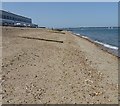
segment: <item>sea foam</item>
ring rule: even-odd
[[[107,44],[97,41],[93,41],[96,43],[103,45],[105,47],[112,49],[118,50],[118,47]]]
[[[84,36],[77,33],[73,33],[76,35],[81,36],[81,37],[89,40],[96,43],[101,45],[107,48],[114,49],[114,50],[118,50],[118,47],[114,46],[104,43],[98,41],[94,41],[94,40],[89,38],[89,37]]]

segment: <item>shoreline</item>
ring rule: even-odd
[[[84,39],[94,44],[100,48],[102,50],[110,54],[112,54],[112,55],[117,57],[120,58],[119,54],[118,49],[114,49],[104,46],[105,45],[109,45],[107,44],[93,40],[90,38],[85,36],[85,35],[74,33],[71,31],[67,31],[69,32],[76,36]],[[111,46],[111,45],[110,44],[110,46]]]

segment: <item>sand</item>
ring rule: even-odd
[[[2,103],[5,104],[44,104],[42,103],[52,104],[101,104],[99,103],[106,104],[118,104],[118,58],[100,49],[99,47],[85,39],[74,35],[72,33],[65,31],[60,32],[58,31],[54,31],[47,29],[37,28],[39,29],[29,28],[21,28],[3,27],[2,38],[2,47],[3,45],[2,52],[2,83]]]

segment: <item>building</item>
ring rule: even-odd
[[[38,25],[32,23],[32,19],[30,18],[29,18],[19,15],[9,12],[2,10],[0,10],[0,25],[5,26],[13,26],[26,27],[38,27]]]

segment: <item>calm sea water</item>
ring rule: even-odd
[[[70,31],[71,31],[79,36],[81,35],[85,37],[87,37],[95,41],[96,42],[97,42],[109,48],[116,49],[118,49],[118,45],[119,43],[120,45],[120,41],[118,44],[118,32],[118,28],[111,28],[103,27],[105,28],[101,27],[95,27],[97,28],[93,27],[91,27],[87,28],[89,27],[86,27],[82,28],[72,28],[66,29]]]

